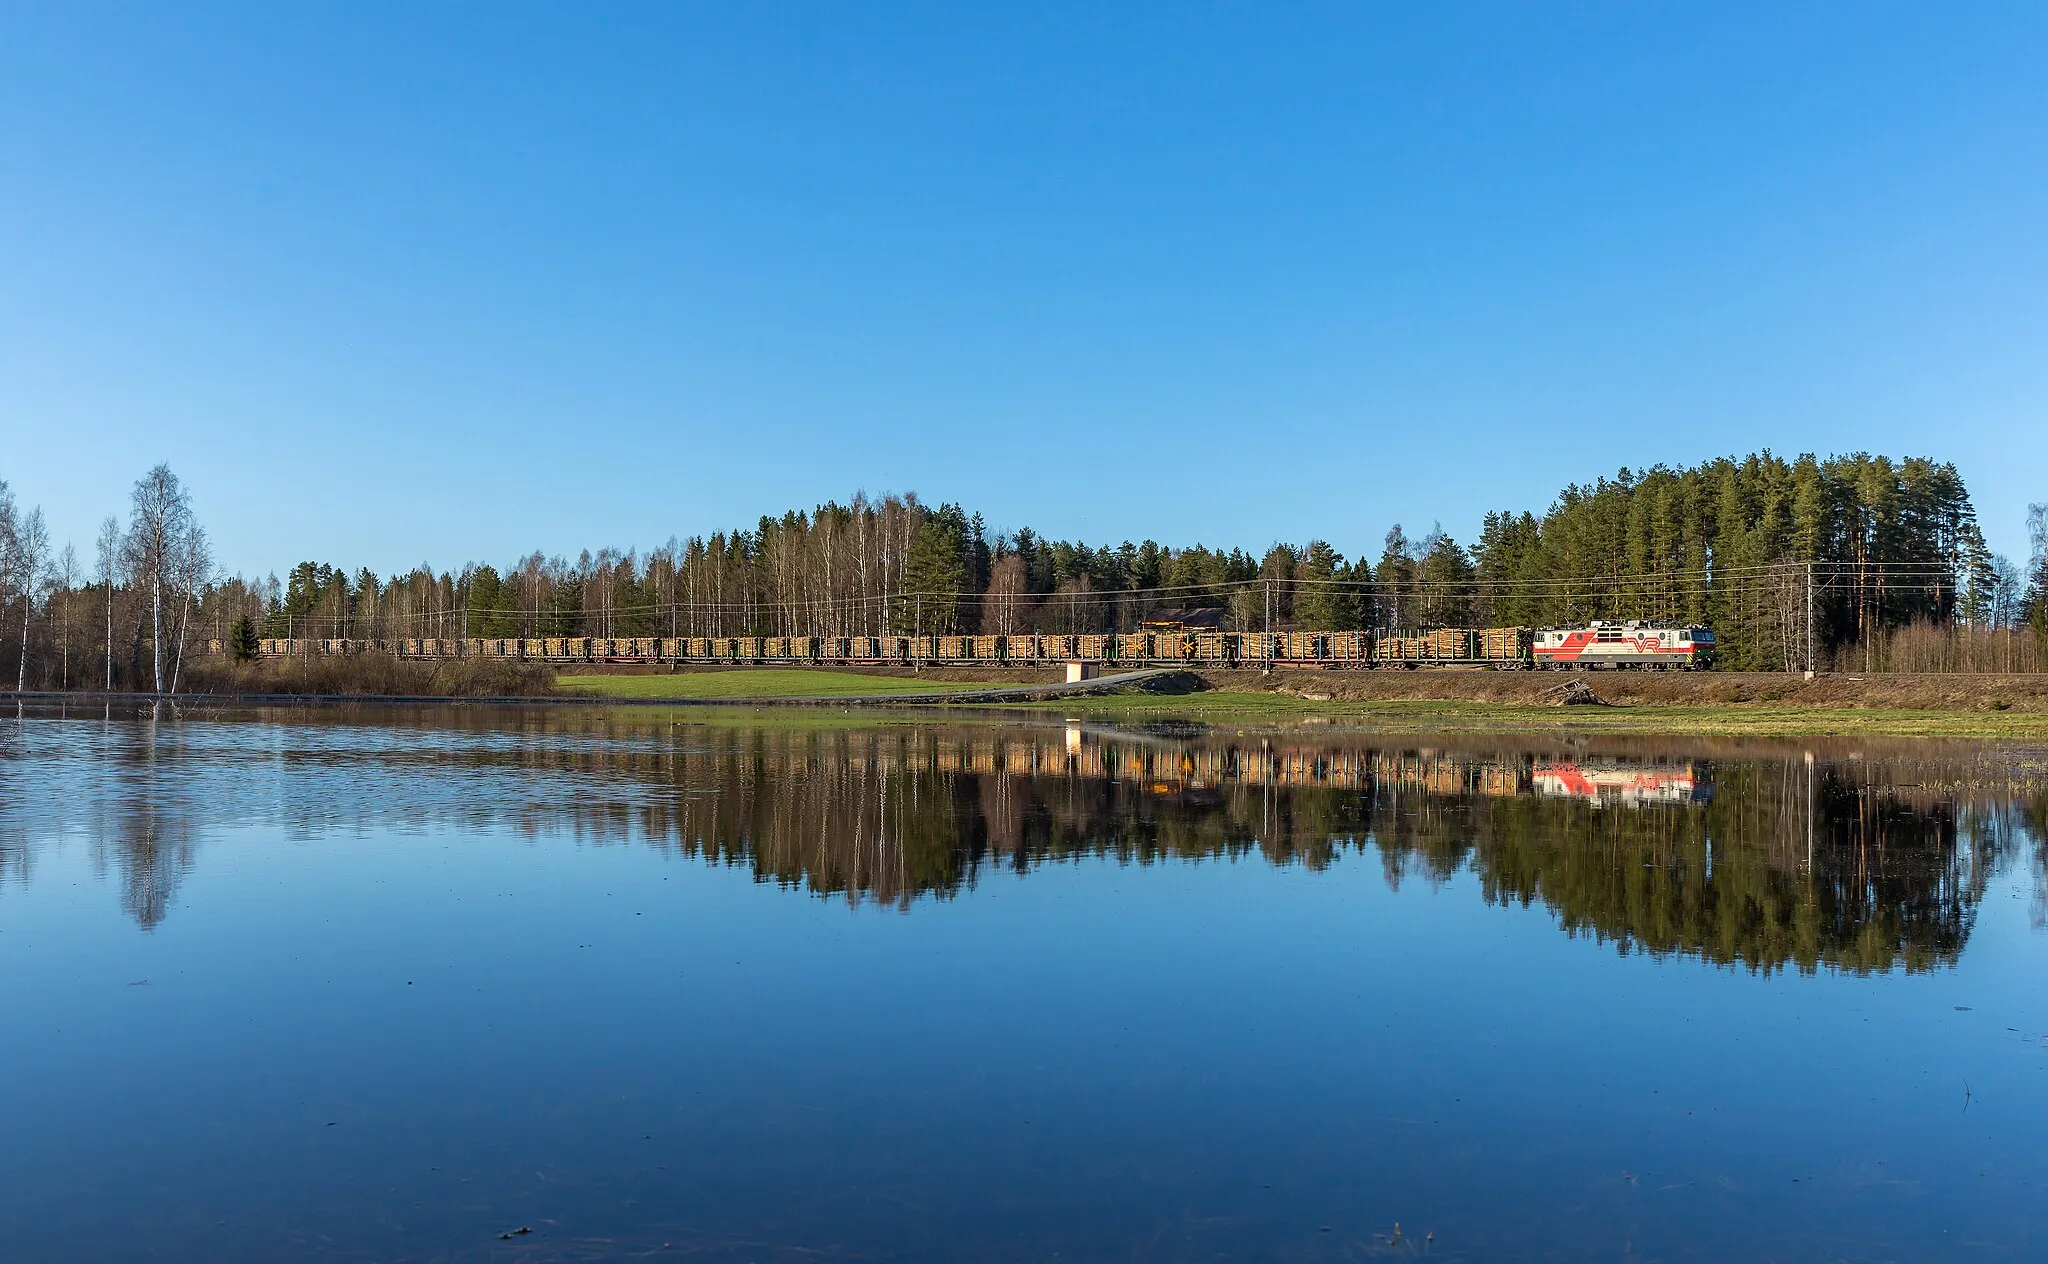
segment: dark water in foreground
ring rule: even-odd
[[[1246,1260],[1449,1259],[2037,1260],[2048,1256],[2048,936],[2043,930],[2048,768],[2041,751],[1982,745],[1183,734],[915,721],[871,728],[745,729],[571,713],[465,712],[0,721],[0,1258],[11,1261],[141,1259]]]

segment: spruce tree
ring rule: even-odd
[[[968,574],[963,555],[967,541],[960,524],[944,513],[929,515],[917,529],[906,559],[903,582],[907,600],[900,617],[906,631],[918,631],[924,634],[946,634],[955,631],[958,601],[967,584]]]
[[[229,648],[232,658],[238,662],[248,662],[258,658],[259,641],[256,627],[252,618],[245,614],[235,624],[231,634]]]

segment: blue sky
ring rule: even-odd
[[[0,475],[80,548],[146,465],[167,458],[188,479],[225,567],[260,573],[309,557],[388,570],[608,545],[649,545],[866,489],[965,501],[999,526],[1109,542],[1140,536],[1251,547],[1324,535],[1348,554],[1373,551],[1391,522],[1470,537],[1489,507],[1542,508],[1565,482],[1754,449],[1923,453],[1959,463],[1997,549],[2023,555],[2025,503],[2048,495],[2048,5],[1892,6],[680,5],[0,5]]]

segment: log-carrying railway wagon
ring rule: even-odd
[[[546,662],[920,666],[1051,665],[1077,661],[1134,669],[1148,667],[1391,669],[1471,667],[1513,670],[1533,668],[1695,668],[1708,665],[1715,641],[1707,628],[1597,622],[1576,628],[1442,628],[1401,635],[1358,631],[1262,633],[1156,630],[1133,633],[899,636],[622,638],[456,638],[260,640],[259,654],[270,657],[383,653],[409,658],[525,659]]]

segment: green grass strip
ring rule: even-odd
[[[829,698],[954,692],[986,687],[969,683],[827,671],[771,668],[655,675],[559,675],[557,685],[566,691],[618,698],[756,699],[761,698]]]
[[[1175,696],[1111,695],[1022,702],[1011,705],[1129,723],[1181,718],[1215,724],[1318,722],[1382,729],[1441,731],[1531,731],[1620,732],[1713,736],[1937,736],[2048,739],[2048,713],[1706,705],[1554,707],[1471,701],[1428,700],[1324,702],[1270,694],[1211,691]]]

